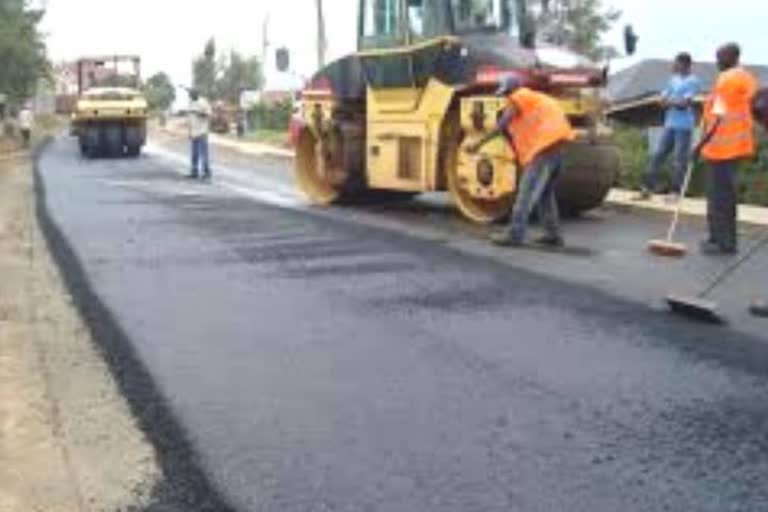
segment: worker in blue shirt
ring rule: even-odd
[[[674,172],[672,178],[670,199],[675,200],[679,198],[690,161],[693,135],[696,125],[696,115],[693,107],[695,99],[702,87],[700,79],[692,74],[692,59],[689,53],[681,53],[674,59],[673,74],[661,95],[662,104],[666,110],[664,126],[660,140],[651,158],[650,165],[644,177],[641,191],[637,200],[648,200],[653,193],[658,192],[658,182],[663,164],[670,154],[674,151]]]

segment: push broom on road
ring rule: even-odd
[[[736,260],[719,273],[713,277],[706,287],[696,296],[689,297],[674,295],[667,296],[666,300],[671,312],[691,319],[714,324],[725,324],[727,319],[719,312],[717,302],[709,300],[709,296],[730,277],[746,263],[750,260],[763,248],[768,245],[768,230],[752,246],[744,255]]]
[[[682,258],[688,253],[687,248],[685,244],[674,240],[675,236],[682,212],[683,202],[688,190],[695,164],[693,159],[689,164],[681,191],[677,201],[674,213],[665,239],[657,239],[649,241],[648,246],[648,250],[653,254],[660,256]]]

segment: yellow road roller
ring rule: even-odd
[[[545,92],[560,100],[579,136],[566,152],[566,165],[558,193],[562,212],[576,214],[602,205],[619,169],[618,151],[610,143],[599,94],[607,80],[607,70],[588,59],[559,46],[538,43],[526,0],[360,0],[358,8],[358,51],[324,67],[314,75],[302,93],[301,109],[290,126],[296,148],[296,175],[298,184],[311,202],[322,205],[411,197],[424,192],[448,191],[463,216],[477,223],[491,223],[507,217],[513,204],[518,177],[514,156],[501,138],[485,147],[479,155],[468,155],[464,148],[494,128],[506,100],[493,96],[500,77],[515,73],[527,86]],[[287,63],[286,49],[277,59]]]
[[[140,91],[140,59],[136,56],[119,56],[84,58],[77,62],[78,87],[79,95],[72,113],[71,122],[71,133],[77,137],[81,154],[87,157],[107,156],[112,157],[138,157],[145,142],[148,111],[148,103]]]

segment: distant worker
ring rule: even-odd
[[[29,148],[30,146],[32,132],[34,120],[34,116],[32,111],[28,105],[24,105],[20,111],[18,117],[18,123],[23,143],[24,148]]]
[[[555,189],[562,170],[564,145],[575,138],[575,134],[562,108],[557,101],[546,95],[522,86],[520,79],[514,76],[507,76],[501,80],[497,95],[507,97],[507,106],[494,131],[475,144],[467,148],[470,153],[475,153],[491,140],[500,136],[505,137],[522,170],[522,174],[509,226],[503,232],[492,235],[491,239],[496,245],[516,247],[524,244],[530,216],[534,207],[538,207],[540,221],[547,234],[538,240],[539,244],[561,247],[564,243],[560,230],[559,214]]]
[[[197,91],[193,89],[189,91],[190,103],[188,109],[188,114],[189,134],[191,142],[191,170],[189,178],[196,179],[200,176],[200,168],[202,165],[202,178],[206,180],[210,180],[211,176],[209,142],[210,120],[212,114],[212,110],[207,100],[199,95]]]
[[[661,95],[662,106],[666,109],[664,126],[658,143],[653,153],[649,167],[644,177],[641,191],[636,200],[646,200],[659,191],[659,180],[662,167],[670,153],[674,152],[674,171],[671,182],[670,199],[675,200],[679,198],[689,164],[694,130],[696,125],[696,116],[693,108],[695,99],[702,87],[701,79],[692,74],[692,57],[687,53],[680,53],[675,59],[673,65],[673,74]]]
[[[701,244],[702,252],[710,255],[738,253],[736,173],[742,161],[754,156],[756,148],[752,115],[752,100],[759,86],[754,76],[740,66],[740,46],[730,42],[717,50],[717,63],[721,72],[704,110],[704,136],[694,151],[695,156],[701,155],[711,166],[708,191],[708,214],[709,238]]]

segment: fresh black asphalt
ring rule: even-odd
[[[43,224],[58,262],[140,423],[158,449],[168,481],[158,492],[158,506],[172,510],[313,511],[734,511],[768,511],[768,379],[768,346],[761,336],[678,321],[651,308],[595,288],[552,279],[448,246],[345,218],[265,204],[220,186],[186,182],[168,162],[150,156],[135,160],[81,161],[70,140],[57,140],[41,156],[38,166]]]

